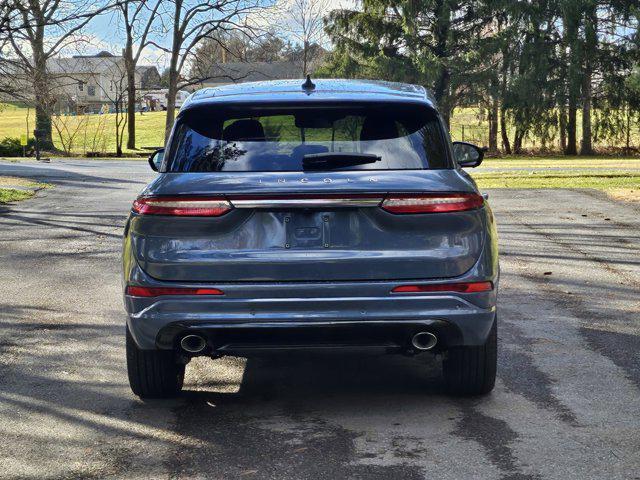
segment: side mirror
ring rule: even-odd
[[[479,147],[475,145],[465,142],[453,142],[453,154],[456,161],[460,167],[471,168],[479,166],[482,162],[484,157],[485,149]]]
[[[150,166],[152,170],[158,172],[162,164],[164,156],[164,147],[153,152],[150,156],[148,160]]]

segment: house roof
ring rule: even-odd
[[[239,62],[219,63],[213,64],[207,73],[208,78],[207,83],[218,83],[222,84],[284,79],[291,79],[299,77],[301,74],[300,66],[292,62],[286,61],[276,61],[272,62]]]
[[[85,74],[97,74],[110,73],[116,75],[120,74],[125,75],[125,66],[123,56],[116,56],[105,52],[101,52],[96,55],[91,56],[57,57],[49,59],[47,65],[50,72],[54,74],[64,75]],[[158,70],[154,66],[138,65],[135,70],[140,76],[151,75]]]
[[[124,60],[122,56],[104,56],[81,56],[61,58],[52,58],[48,60],[47,65],[50,72],[56,74],[94,74],[111,72],[115,69],[121,69],[124,74]]]

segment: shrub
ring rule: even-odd
[[[13,157],[23,156],[23,148],[20,142],[20,138],[16,137],[6,137],[0,141],[0,156]],[[28,145],[26,146],[27,154],[33,150],[35,142],[35,139],[29,137],[28,141]]]

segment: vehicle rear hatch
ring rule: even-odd
[[[262,152],[269,149],[269,133],[254,143],[263,142],[253,155],[251,142],[242,136],[263,135],[247,122],[239,137],[228,138],[216,152],[207,151],[208,160],[193,150],[194,139],[183,149],[176,147],[181,135],[179,124],[163,167],[170,171],[159,176],[141,196],[130,223],[130,233],[136,258],[141,268],[153,278],[169,281],[216,283],[262,281],[276,282],[369,280],[450,278],[460,276],[472,267],[480,256],[484,239],[484,214],[482,202],[467,179],[455,169],[449,168],[443,139],[438,151],[421,151],[418,160],[402,152],[412,143],[385,145],[365,154],[362,144],[389,140],[390,132],[362,133],[362,128],[354,133],[360,145],[354,155],[331,155],[336,148],[335,127],[329,145],[313,128],[324,128],[323,123],[303,120],[298,127],[305,130],[306,138],[285,143],[261,159]],[[434,197],[445,205],[455,201],[476,202],[463,208],[417,211],[402,207],[417,202],[428,203]],[[295,156],[316,161],[317,157],[326,164],[293,170],[290,163]],[[193,212],[193,201],[204,201],[204,205],[222,205],[221,209],[202,215]],[[424,130],[409,129],[405,136],[419,134],[421,143],[426,137]],[[145,205],[152,205],[160,199],[164,207],[145,211]],[[332,162],[343,162],[346,157],[353,165],[336,168]],[[207,132],[207,136],[218,140],[225,135],[218,128],[218,133]],[[375,155],[388,158],[371,162],[365,155]],[[263,117],[261,123],[265,131],[272,127]],[[268,171],[252,171],[265,164]],[[394,154],[405,159],[389,160]],[[422,162],[422,169],[410,162]]]

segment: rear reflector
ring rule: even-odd
[[[493,288],[493,283],[489,281],[484,282],[473,282],[461,283],[439,284],[411,285],[403,285],[393,288],[392,293],[412,293],[435,292],[473,293],[491,291]]]
[[[470,210],[479,208],[483,206],[484,200],[482,196],[474,193],[455,193],[453,194],[420,194],[416,195],[408,194],[393,194],[387,197],[383,202],[381,206],[386,211],[396,214],[416,214],[431,213],[454,212]]]
[[[161,287],[152,287],[126,286],[126,294],[131,296],[144,297],[154,297],[166,295],[222,295],[225,293],[219,289],[211,288],[183,288]]]
[[[194,216],[212,216],[214,217],[223,215],[232,209],[231,205],[224,197],[140,197],[133,202],[133,211],[140,214],[155,215]]]

